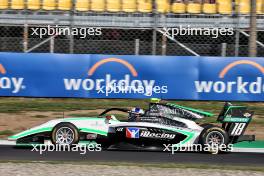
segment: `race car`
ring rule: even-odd
[[[182,106],[172,103],[163,103],[156,100],[149,103],[149,109],[145,110],[138,108],[133,108],[132,110],[120,108],[113,108],[107,109],[96,117],[63,118],[49,121],[43,124],[9,137],[9,140],[16,141],[16,144],[43,144],[47,141],[51,141],[53,144],[72,145],[81,142],[94,142],[102,145],[103,149],[111,150],[155,150],[162,151],[167,144],[178,144],[185,145],[190,144],[212,145],[233,144],[242,141],[251,141],[255,140],[255,136],[251,135],[243,135],[246,129],[251,120],[254,113],[243,106],[235,106],[230,103],[225,103],[223,108],[217,119],[220,125],[210,124],[199,124],[196,120],[212,116],[214,114],[191,108]],[[118,111],[127,114],[127,120],[118,120],[111,112],[115,113]]]

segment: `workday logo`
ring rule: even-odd
[[[3,90],[11,90],[13,94],[18,93],[21,91],[21,90],[26,88],[23,84],[24,78],[12,77],[10,77],[6,76],[7,72],[5,68],[1,63],[0,66],[0,91]]]
[[[99,61],[92,66],[88,71],[88,78],[84,79],[64,79],[65,89],[69,91],[81,91],[79,90],[88,91],[95,91],[99,94],[105,94],[107,97],[110,94],[142,94],[146,96],[150,96],[154,93],[160,94],[168,92],[167,86],[157,86],[155,80],[144,80],[138,79],[138,73],[134,66],[128,62],[124,60],[116,58],[108,58]],[[103,75],[97,76],[101,78],[93,79],[91,78],[94,74],[98,68],[110,62],[114,63],[119,64],[129,70],[130,74],[125,74],[123,78],[119,79],[113,79],[113,74],[107,73]],[[111,72],[115,72],[115,70],[111,70]],[[116,70],[117,73],[120,70]],[[110,69],[106,70],[107,71]]]
[[[264,68],[263,66],[253,61],[247,60],[241,60],[233,62],[232,62],[222,69],[218,76],[219,77],[219,81],[195,81],[195,83],[196,91],[200,93],[228,93],[249,94],[262,94],[264,91],[264,84],[263,80]],[[255,80],[253,81],[245,81],[245,76],[238,76],[237,75],[236,80],[228,81],[224,81],[225,78],[228,78],[228,72],[235,68],[235,67],[239,67],[241,65],[248,65],[252,67],[252,69],[257,69],[260,73],[261,76],[257,76]],[[245,73],[248,74],[250,73]]]

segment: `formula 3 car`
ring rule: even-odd
[[[210,145],[233,144],[242,141],[251,141],[255,140],[255,136],[243,135],[246,129],[251,120],[254,113],[243,106],[234,106],[230,103],[226,103],[218,117],[219,125],[209,124],[198,124],[196,120],[206,117],[213,116],[213,114],[195,109],[190,108],[171,103],[161,103],[158,101],[149,103],[149,107],[146,111],[141,110],[140,113],[135,113],[128,109],[116,108],[107,109],[96,117],[68,118],[56,119],[9,137],[9,140],[16,141],[17,144],[43,144],[47,141],[50,141],[54,144],[65,144],[70,145],[79,143],[81,141],[101,143],[103,149],[122,150],[164,150],[164,145],[169,144],[193,144]],[[129,120],[120,121],[110,112],[120,111],[127,114]]]

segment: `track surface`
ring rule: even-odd
[[[264,154],[258,153],[232,153],[215,155],[202,153],[175,153],[173,156],[171,153],[159,152],[143,152],[121,151],[110,151],[92,152],[88,152],[82,156],[79,152],[46,152],[41,155],[40,156],[39,152],[33,151],[29,148],[18,149],[11,146],[0,146],[0,160],[18,160],[41,161],[84,161],[107,162],[126,162],[159,163],[183,163],[216,164],[240,165],[264,166]]]

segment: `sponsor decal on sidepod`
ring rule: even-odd
[[[140,132],[139,128],[135,128],[131,127],[130,128],[126,128],[126,137],[129,138],[139,138],[139,130]]]
[[[146,137],[153,138],[168,139],[173,139],[175,138],[175,134],[160,133],[155,133],[148,131],[142,131],[140,135],[140,137]]]

